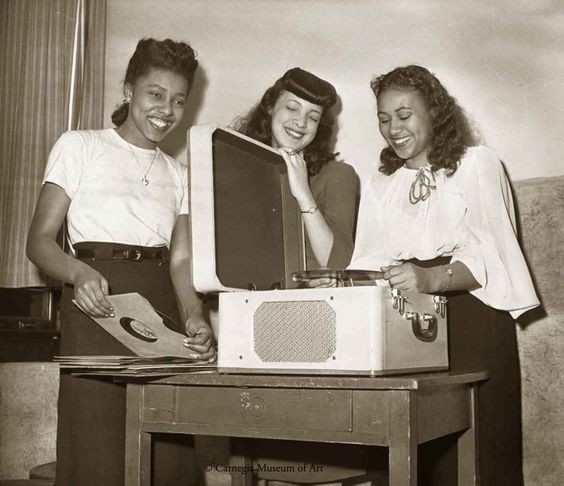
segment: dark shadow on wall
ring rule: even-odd
[[[194,123],[203,105],[207,86],[208,86],[208,79],[205,70],[199,65],[191,91],[186,104],[183,118],[175,130],[159,145],[161,149],[172,156],[177,157],[186,149],[186,137],[187,131]]]

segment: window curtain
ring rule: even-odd
[[[77,128],[101,128],[103,124],[103,85],[105,48],[106,0],[0,0],[0,145],[0,287],[30,287],[52,285],[25,256],[26,240],[49,151],[56,139],[66,130]]]

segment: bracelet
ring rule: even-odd
[[[301,210],[300,208],[300,213],[303,214],[314,214],[318,209],[318,207],[317,206],[313,206],[306,210]]]
[[[453,275],[453,269],[446,265],[442,267],[447,275],[448,277],[448,282],[445,287],[441,290],[441,293],[447,292],[449,289],[452,283]]]

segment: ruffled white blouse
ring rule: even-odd
[[[455,174],[447,176],[442,168],[433,174],[429,167],[423,168],[434,187],[427,199],[411,204],[409,195],[411,187],[419,171],[403,167],[391,175],[375,174],[363,189],[359,211],[354,253],[349,268],[354,269],[380,270],[381,267],[412,258],[427,260],[442,256],[452,256],[451,262],[459,261],[466,265],[481,287],[470,292],[487,305],[497,309],[509,311],[514,318],[539,304],[526,263],[516,237],[515,213],[509,184],[500,161],[490,149],[484,146],[468,148]]]

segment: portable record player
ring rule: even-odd
[[[304,236],[298,208],[289,187],[285,162],[276,150],[231,130],[213,125],[200,125],[190,129],[190,170],[191,225],[194,285],[199,292],[219,292],[218,369],[225,372],[328,374],[380,374],[448,369],[447,312],[445,297],[409,292],[400,292],[384,285],[379,272],[356,270],[305,270]],[[308,279],[329,276],[338,281],[338,286],[330,288],[298,288]]]

